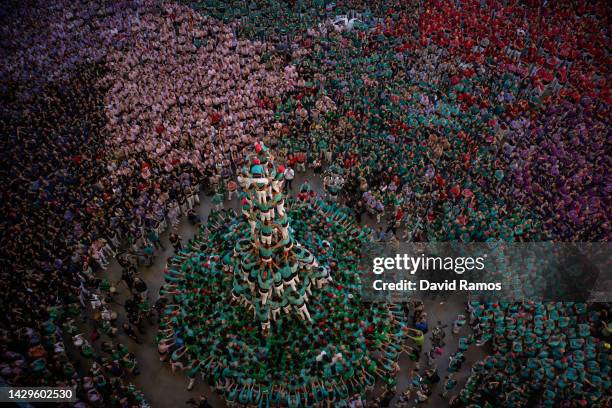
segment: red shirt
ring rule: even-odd
[[[403,210],[401,209],[399,209],[396,213],[395,217],[396,221],[400,221],[403,218],[404,214]]]

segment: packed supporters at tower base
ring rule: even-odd
[[[0,255],[0,387],[74,387],[77,400],[58,404],[78,407],[237,406],[266,407],[612,407],[610,304],[606,302],[470,301],[457,305],[411,299],[395,304],[369,303],[361,299],[360,250],[366,243],[433,242],[483,243],[568,242],[608,242],[610,235],[610,93],[609,3],[605,1],[487,0],[343,0],[182,0],[25,0],[0,3],[1,186]],[[519,279],[529,286],[529,271],[519,271]]]

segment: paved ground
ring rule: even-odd
[[[213,407],[226,407],[225,403],[206,385],[198,382],[191,392],[186,390],[187,382],[183,373],[173,373],[167,363],[160,362],[154,339],[157,328],[153,322],[140,337],[141,345],[120,334],[116,340],[128,345],[137,358],[142,373],[134,379],[134,384],[140,388],[153,407],[184,407],[187,400],[205,394]],[[441,380],[433,389],[433,394],[429,401],[421,406],[440,407],[447,405],[439,395],[448,364],[449,355],[456,350],[458,337],[469,332],[469,327],[463,327],[460,335],[452,335],[451,326],[457,315],[463,311],[463,303],[448,303],[428,302],[425,309],[428,314],[428,320],[431,328],[439,321],[448,324],[446,340],[447,345],[442,356],[438,358],[438,370]],[[166,259],[174,254],[168,240],[168,231],[162,235],[162,241],[166,249],[157,252],[154,264],[150,267],[144,267],[139,270],[139,275],[148,284],[150,301],[155,302],[159,288],[163,282],[163,270]],[[410,374],[415,365],[405,354],[400,357],[401,370],[398,376],[398,395],[407,389],[411,380]],[[454,391],[458,391],[469,374],[470,363],[481,358],[485,354],[482,349],[472,346],[466,354],[467,360],[462,369],[456,376],[460,382]],[[127,287],[120,283],[113,307],[120,315],[118,327],[120,327],[124,313],[122,305],[128,293]],[[294,184],[294,192],[298,189],[303,180],[308,179],[315,191],[322,192],[321,180],[318,176],[308,173],[304,175],[297,175]],[[183,219],[177,229],[185,242],[195,235],[196,229]],[[114,283],[120,280],[121,269],[114,259],[105,273]],[[210,198],[202,195],[198,210],[202,220],[206,220],[211,207]],[[364,214],[363,224],[375,225],[375,219]],[[235,197],[232,202],[227,203],[226,207],[238,208],[238,201]],[[428,334],[424,350],[430,350],[430,338]],[[422,358],[421,368],[425,367],[425,362]],[[396,396],[391,406],[398,400]]]

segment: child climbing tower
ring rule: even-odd
[[[311,320],[307,305],[313,285],[319,289],[329,281],[328,269],[318,265],[316,258],[304,247],[294,240],[285,209],[284,178],[284,166],[276,166],[272,155],[262,142],[255,144],[255,152],[248,155],[247,164],[241,171],[238,181],[244,193],[242,200],[242,213],[250,227],[250,234],[248,238],[239,239],[236,243],[232,260],[234,281],[232,295],[234,300],[252,310],[256,319],[260,322],[264,332],[269,329],[271,323],[280,317],[281,313],[295,313],[306,322]]]

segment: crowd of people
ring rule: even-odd
[[[121,177],[152,179],[178,171],[183,166],[193,167],[202,175],[208,175],[213,185],[219,183],[220,167],[238,166],[243,158],[241,153],[244,146],[269,137],[274,116],[272,99],[293,88],[298,75],[292,65],[285,65],[279,57],[268,52],[270,46],[262,42],[239,39],[232,33],[233,27],[201,16],[185,6],[167,5],[163,15],[145,15],[131,25],[132,47],[116,50],[106,56],[111,71],[102,79],[109,90],[104,99],[108,121],[107,129],[112,136],[108,143],[118,156],[111,172],[111,179],[114,184],[122,184]]]
[[[129,384],[129,379],[120,367],[112,370],[102,359],[111,358],[108,354],[95,352],[87,339],[77,335],[82,308],[109,312],[103,305],[102,280],[95,277],[93,268],[106,266],[109,257],[118,247],[111,243],[121,235],[120,225],[112,223],[121,210],[122,202],[111,202],[112,195],[104,191],[102,162],[104,154],[103,112],[98,108],[99,94],[92,85],[99,66],[81,67],[75,77],[60,84],[43,85],[43,93],[29,104],[29,110],[13,111],[4,125],[13,126],[14,132],[3,141],[3,179],[8,182],[2,192],[3,225],[2,230],[2,304],[5,311],[2,320],[2,378],[10,384],[61,386],[78,386],[79,399],[93,404],[140,405],[143,396]],[[104,322],[111,319],[109,313],[100,313],[100,330],[107,327]],[[78,354],[78,350],[90,362],[82,365],[70,352]],[[129,203],[132,197],[127,193],[123,198]],[[111,366],[119,361],[110,359]]]
[[[347,176],[345,198],[358,215],[365,212],[389,219],[389,226],[378,230],[378,240],[402,225],[408,230],[404,238],[422,241],[504,242],[552,240],[573,241],[606,241],[610,234],[606,140],[610,101],[607,56],[600,48],[607,41],[605,5],[599,4],[580,5],[559,3],[538,7],[518,3],[492,4],[475,1],[412,3],[413,10],[389,10],[384,26],[364,31],[341,31],[310,39],[295,61],[299,74],[308,80],[307,87],[278,106],[290,130],[288,154],[307,154],[309,163],[318,157],[332,156]],[[517,330],[521,323],[505,328],[503,322],[518,318],[510,305],[503,305],[495,330],[507,331],[495,339],[505,340],[505,347],[495,348],[495,359],[512,367],[507,372],[499,365],[473,375],[454,403],[528,406],[539,402],[546,406],[607,405],[605,378],[609,369],[609,343],[598,327],[602,324],[596,312],[588,314],[584,305],[554,304],[554,313],[564,315],[562,322],[543,318],[554,323],[537,336]],[[532,306],[520,308],[522,319],[542,319]],[[549,347],[558,354],[525,351],[524,341],[532,347]],[[448,371],[456,371],[464,358],[461,351],[452,360]],[[417,401],[426,402],[428,394],[416,386]],[[321,102],[331,99],[330,110],[320,110]],[[489,391],[480,390],[487,381],[496,381]],[[556,358],[565,358],[564,364],[551,367]],[[550,347],[550,337],[562,343]]]
[[[581,44],[591,38],[594,45],[605,41],[602,10],[595,6],[574,17],[574,25],[560,23],[569,10],[561,5],[548,7],[537,16],[538,8],[511,6],[485,7],[478,2],[432,2],[418,9],[387,15],[384,26],[367,31],[346,31],[312,38],[294,59],[299,73],[308,85],[285,100],[277,109],[289,128],[289,153],[306,153],[309,162],[329,154],[349,174],[347,186],[349,205],[365,199],[365,207],[382,214],[384,207],[404,206],[406,222],[415,228],[417,239],[483,241],[497,239],[523,241],[555,238],[578,241],[599,240],[611,232],[605,208],[607,156],[605,150],[608,93],[605,56]],[[551,44],[551,36],[570,49],[572,56]],[[538,30],[540,25],[551,26],[549,30]],[[553,68],[559,78],[549,78]],[[332,109],[320,109],[324,102]],[[575,36],[583,37],[578,45]]]
[[[386,387],[393,388],[399,368],[397,361],[407,329],[402,311],[394,306],[365,304],[360,298],[360,273],[357,262],[359,246],[367,239],[369,232],[358,225],[343,208],[309,196],[303,200],[290,200],[286,203],[292,233],[289,238],[294,246],[300,245],[317,255],[318,263],[330,266],[331,285],[309,289],[303,294],[308,300],[310,322],[304,322],[283,310],[264,336],[259,329],[260,321],[246,307],[231,304],[226,296],[235,288],[235,278],[231,279],[232,265],[242,259],[235,247],[236,243],[251,240],[249,224],[232,211],[215,211],[193,239],[171,259],[165,272],[165,283],[159,291],[165,305],[158,335],[158,349],[163,358],[169,360],[173,369],[184,370],[190,379],[189,388],[197,381],[203,379],[224,396],[229,403],[256,406],[301,406],[322,405],[345,406],[354,395],[365,397],[366,390],[372,390],[379,378]]]
[[[483,344],[490,342],[493,352],[483,360],[474,364],[470,378],[455,400],[464,405],[485,401],[492,405],[499,404],[509,407],[531,406],[537,404],[546,407],[568,407],[577,406],[604,407],[610,405],[610,343],[602,340],[609,337],[608,319],[609,309],[600,304],[560,302],[542,303],[524,302],[520,304],[510,303],[469,304],[470,321],[476,335],[475,340]]]
[[[41,359],[27,359],[28,339],[20,329],[37,332],[32,347],[39,347],[43,333],[41,328],[53,307],[66,308],[80,304],[95,316],[109,316],[109,305],[98,307],[108,289],[108,280],[95,278],[94,269],[105,270],[116,253],[127,250],[127,256],[146,263],[166,227],[172,227],[199,201],[200,187],[211,189],[229,177],[230,160],[240,161],[241,146],[256,136],[263,137],[274,112],[268,99],[290,88],[296,74],[289,66],[284,70],[276,59],[260,60],[267,44],[234,38],[231,27],[203,17],[181,5],[162,6],[152,1],[127,2],[38,4],[17,6],[10,10],[13,24],[3,25],[3,51],[11,51],[2,62],[3,94],[12,102],[3,107],[3,123],[10,136],[3,141],[3,176],[2,207],[5,217],[2,240],[3,278],[7,289],[3,294],[3,303],[10,312],[3,327],[12,339],[7,345],[20,345],[16,350],[7,350],[7,360],[19,375],[6,374],[6,380],[35,384],[44,373],[52,384],[51,369],[57,369],[66,358],[49,351]],[[131,323],[138,322],[140,307],[149,299],[137,297],[126,306],[125,335],[135,337]],[[107,335],[118,331],[109,318],[94,320]],[[57,383],[78,379],[77,372],[58,373]],[[132,395],[109,381],[105,403],[114,392]],[[47,348],[71,334],[64,330],[52,343],[42,342]],[[28,363],[43,368],[28,372]],[[124,282],[134,283],[127,271]],[[109,372],[110,378],[126,377]]]
[[[95,405],[146,405],[141,393],[130,384],[139,366],[125,346],[117,344],[94,345],[120,331],[133,338],[149,302],[145,283],[133,276],[133,265],[150,263],[163,231],[176,226],[181,216],[200,222],[192,210],[202,190],[215,194],[220,207],[226,194],[237,195],[236,170],[242,165],[244,147],[260,139],[275,149],[292,170],[333,168],[326,187],[333,201],[338,197],[352,209],[351,214],[318,200],[314,211],[330,225],[309,225],[296,205],[293,223],[300,241],[320,249],[319,237],[333,232],[334,254],[355,252],[352,219],[368,212],[385,225],[369,235],[377,240],[391,235],[418,241],[607,241],[609,235],[608,121],[610,97],[608,53],[608,7],[605,2],[377,1],[248,2],[243,0],[195,2],[180,5],[149,0],[98,1],[4,2],[1,9],[0,91],[6,103],[1,106],[3,131],[0,248],[3,310],[1,355],[2,379],[14,385],[78,385],[79,400]],[[609,359],[605,306],[488,305],[472,322],[496,352],[476,370],[458,397],[464,405],[492,399],[500,391],[507,406],[525,404],[545,389],[543,404],[605,404]],[[113,316],[106,302],[113,289],[103,272],[118,253],[127,251],[134,262],[121,265],[132,295],[124,316]],[[333,391],[319,388],[313,398],[297,377],[286,382],[283,395],[310,401]],[[245,397],[249,376],[238,380],[214,380],[224,394]],[[506,325],[483,326],[483,315],[504,319],[525,319],[535,336]],[[344,27],[327,23],[338,14],[355,15],[362,23]],[[230,363],[227,344],[209,345]],[[549,354],[530,356],[523,350],[539,345]],[[383,367],[385,382],[391,384],[395,367]],[[78,327],[83,318],[93,337],[81,335]],[[361,330],[350,318],[346,329],[350,336]],[[567,360],[550,370],[554,353]],[[503,364],[526,375],[502,374]],[[351,289],[331,286],[339,298]],[[541,320],[557,322],[539,333]],[[178,236],[171,242],[180,255],[181,241]],[[76,353],[86,357],[88,364],[77,363]],[[340,277],[350,278],[335,262]],[[355,368],[341,361],[342,371]],[[188,373],[198,373],[191,360]]]

